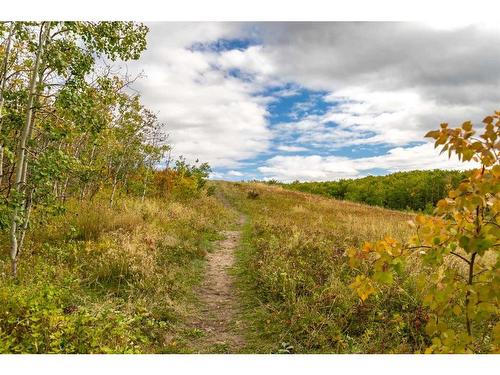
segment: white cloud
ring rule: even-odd
[[[450,159],[447,153],[439,154],[439,150],[434,148],[433,142],[407,148],[399,147],[392,149],[385,155],[356,159],[352,160],[360,171],[376,168],[384,168],[391,172],[416,170],[437,169],[435,168],[450,170],[462,170],[479,167],[476,163],[469,162],[465,163],[461,162],[454,154]]]
[[[462,163],[455,157],[448,159],[447,154],[440,155],[430,142],[421,145],[407,148],[399,147],[390,150],[387,154],[379,156],[351,159],[346,157],[313,155],[309,156],[277,156],[267,160],[266,165],[258,168],[265,177],[282,181],[291,181],[295,180],[306,181],[326,181],[344,178],[353,178],[362,177],[368,174],[371,169],[382,168],[390,172],[433,169],[437,168],[451,170],[455,169],[462,170],[477,167],[475,163]]]
[[[228,176],[239,177],[243,176],[243,173],[239,171],[233,170],[231,170],[227,172],[227,174]]]
[[[468,93],[479,83],[484,89],[497,87],[500,77],[500,49],[491,47],[498,45],[500,38],[500,28],[484,28],[479,25],[468,25],[450,30],[438,30],[418,23],[350,22],[332,22],[328,23],[267,23],[258,25],[265,48],[261,49],[262,58],[274,64],[276,73],[283,79],[296,82],[313,89],[334,91],[351,87],[363,87],[375,91],[411,90],[440,102],[468,103],[469,99]],[[488,90],[478,93],[483,103],[495,103]]]
[[[159,112],[159,119],[165,123],[165,129],[173,146],[174,155],[183,155],[190,160],[198,159],[209,162],[212,167],[235,167],[244,159],[251,158],[268,149],[271,136],[266,119],[267,114],[266,99],[254,94],[261,87],[236,77],[231,77],[215,66],[219,55],[190,48],[195,43],[208,43],[219,38],[237,36],[239,28],[234,24],[194,23],[193,24],[152,24],[148,41],[148,49],[139,62],[130,64],[131,71],[143,70],[147,76],[136,84],[136,89],[141,92],[143,100],[149,108]]]
[[[268,178],[275,179],[282,181],[291,181],[295,180],[308,181],[324,181],[342,178],[356,177],[360,172],[354,168],[351,160],[347,158],[334,156],[324,157],[317,155],[309,156],[277,156],[270,159],[266,162],[266,166],[258,167],[258,171]]]
[[[308,151],[308,149],[304,147],[296,146],[295,146],[280,145],[276,147],[277,150],[285,152],[299,152]]]
[[[461,168],[461,164],[438,157],[429,145],[404,147],[421,139],[427,130],[436,128],[443,121],[456,125],[466,120],[479,121],[498,107],[500,100],[500,49],[493,47],[500,43],[500,28],[450,24],[444,28],[433,25],[398,23],[265,23],[249,24],[227,23],[152,23],[147,50],[139,62],[131,65],[133,71],[143,70],[148,77],[137,84],[145,102],[164,121],[176,154],[209,162],[213,167],[238,168],[246,161],[268,151],[275,142],[274,149],[285,154],[270,159],[258,169],[263,175],[281,179],[331,179],[362,175],[372,168],[384,168],[391,171],[432,168]],[[267,104],[279,97],[290,97],[297,94],[300,87],[328,93],[322,98],[332,105],[323,113],[314,112],[315,100],[298,104],[290,110],[293,122],[278,124],[269,129]],[[389,153],[376,157],[351,159],[333,154],[343,146],[388,144],[394,147]],[[207,49],[189,48],[196,44],[208,44],[221,38],[252,38],[259,41],[259,45],[219,52]],[[330,150],[330,156],[290,156],[289,152],[298,152],[315,148],[323,155]],[[272,98],[260,95],[269,87],[278,88]],[[240,73],[229,74],[233,69]]]
[[[453,125],[457,125],[469,119],[480,119],[484,114],[484,109],[478,106],[468,105],[459,106],[453,105],[439,105],[433,101],[423,99],[419,93],[408,90],[403,90],[394,92],[386,91],[372,91],[359,87],[353,87],[344,89],[331,93],[324,98],[327,102],[336,103],[327,112],[321,115],[307,115],[295,122],[279,124],[276,128],[277,136],[298,144],[310,144],[320,147],[338,148],[353,145],[387,144],[396,145],[404,145],[417,141],[422,141],[425,133],[429,130],[435,128],[445,119]]]
[[[403,145],[420,140],[427,131],[437,127],[442,121],[457,124],[467,120],[477,122],[497,108],[500,101],[500,49],[491,47],[500,43],[500,27],[454,23],[440,27],[415,23],[270,23],[258,26],[266,48],[259,49],[260,59],[274,65],[273,74],[311,89],[328,91],[326,98],[333,106],[322,116],[308,114],[297,117],[297,121],[280,126],[281,136],[298,134],[297,144],[310,143],[317,147],[327,144],[331,147],[355,144],[380,144]],[[329,126],[333,121],[338,127]]]
[[[229,69],[233,69],[235,68],[243,70],[247,72],[262,75],[273,75],[276,71],[274,64],[269,59],[262,51],[264,47],[261,45],[254,45],[256,46],[251,46],[243,50],[235,49],[223,52],[217,59],[222,68]]]

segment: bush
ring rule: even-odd
[[[216,192],[216,188],[215,185],[210,185],[209,187],[208,185],[206,192],[207,196],[214,196]]]
[[[258,198],[260,194],[255,190],[252,190],[247,193],[247,198],[250,199],[256,199]]]
[[[171,197],[183,198],[198,197],[204,186],[211,170],[209,165],[207,163],[197,164],[189,164],[182,157],[176,161],[174,168],[168,168],[162,171],[156,173],[155,179],[156,183],[157,195],[164,197],[173,196]]]
[[[86,306],[77,305],[72,290],[78,286],[71,282],[63,288],[50,284],[33,285],[29,288],[20,288],[16,285],[3,285],[0,292],[0,353],[104,353],[108,352],[131,353],[138,351],[139,344],[143,345],[152,341],[155,331],[155,327],[160,327],[159,323],[146,314],[137,313],[132,316],[113,308],[111,304],[105,304],[98,310],[93,311]],[[146,327],[151,328],[151,333],[147,333]]]
[[[426,136],[435,139],[435,146],[458,156],[459,160],[466,162],[472,160],[483,165],[480,169],[475,170],[454,189],[450,190],[447,197],[438,202],[434,217],[419,215],[411,223],[416,232],[410,240],[402,243],[388,236],[374,243],[366,242],[361,249],[353,247],[346,252],[350,259],[350,265],[359,272],[351,286],[363,302],[378,292],[383,295],[385,289],[380,286],[394,284],[395,277],[410,260],[416,257],[424,264],[425,272],[420,275],[419,289],[423,297],[422,302],[430,317],[426,323],[426,333],[433,339],[426,352],[450,353],[497,352],[500,347],[500,324],[498,320],[498,299],[500,295],[498,246],[500,237],[500,167],[498,155],[498,140],[500,136],[500,111],[482,120],[485,125],[484,133],[476,138],[471,121],[465,121],[460,128],[449,129],[447,123],[441,124],[440,129],[429,132]]]

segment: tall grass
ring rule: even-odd
[[[112,209],[97,199],[94,203],[73,201],[67,203],[65,214],[42,220],[36,220],[23,255],[18,280],[12,280],[8,272],[7,239],[3,238],[0,262],[0,352],[57,353],[152,352],[181,352],[189,349],[179,344],[180,323],[186,318],[193,303],[193,289],[202,276],[202,261],[213,239],[217,238],[218,232],[233,220],[233,214],[213,197],[203,197],[181,200],[123,199]]]
[[[221,185],[225,193],[249,218],[245,233],[245,243],[239,251],[237,272],[240,285],[244,291],[244,315],[249,319],[249,352],[327,352],[348,353],[413,352],[425,348],[427,338],[423,332],[426,315],[415,289],[417,264],[402,272],[395,284],[377,298],[363,304],[348,286],[353,276],[343,252],[349,247],[361,245],[364,241],[378,239],[388,234],[402,240],[410,234],[408,222],[412,215],[359,204],[333,200],[263,184],[234,184],[226,183]],[[249,190],[259,194],[257,199],[246,199]]]

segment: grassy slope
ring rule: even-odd
[[[22,258],[19,280],[13,281],[8,274],[7,239],[2,237],[0,264],[0,352],[133,352],[166,353],[191,352],[193,339],[201,334],[187,324],[197,302],[193,291],[203,276],[204,257],[221,230],[233,229],[238,214],[221,202],[228,201],[247,217],[235,271],[242,301],[241,317],[248,327],[246,352],[258,353],[281,352],[310,353],[337,352],[343,353],[410,352],[421,350],[429,343],[423,332],[425,317],[415,286],[416,264],[401,273],[395,284],[376,297],[361,305],[348,285],[354,278],[344,256],[345,249],[389,234],[401,240],[409,234],[408,214],[286,190],[276,186],[218,182],[218,194],[226,198],[204,197],[187,200],[147,200],[123,199],[111,210],[105,201],[91,204],[69,203],[66,214],[35,225]],[[247,199],[250,189],[258,192],[258,199]]]
[[[350,246],[359,246],[366,240],[378,239],[388,234],[403,240],[409,233],[408,220],[411,216],[404,213],[285,190],[279,187],[259,184],[220,183],[220,187],[238,209],[248,215],[243,244],[238,254],[237,272],[239,285],[243,292],[243,315],[249,328],[247,352],[338,352],[342,353],[411,352],[425,348],[423,329],[425,317],[415,290],[415,282],[411,270],[404,271],[397,282],[381,296],[362,305],[348,286],[352,279],[353,275],[343,256],[345,249]],[[247,194],[252,188],[259,193],[258,199],[248,199]]]
[[[189,352],[189,338],[191,334],[183,325],[194,302],[193,288],[201,279],[203,272],[203,259],[213,240],[218,239],[218,232],[234,221],[234,214],[213,197],[203,197],[184,201],[147,199],[144,203],[134,199],[124,199],[113,209],[107,208],[106,201],[84,204],[70,201],[66,214],[35,225],[22,258],[19,278],[16,282],[10,278],[7,251],[8,241],[3,237],[0,264],[0,352],[28,352],[32,353],[63,352]]]

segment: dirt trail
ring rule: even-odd
[[[235,257],[234,253],[240,242],[241,230],[223,231],[225,238],[215,243],[213,252],[208,254],[207,259],[205,278],[198,291],[199,298],[202,305],[197,315],[196,320],[192,322],[193,327],[202,331],[202,336],[193,342],[197,352],[204,353],[208,352],[212,353],[217,352],[237,353],[244,345],[244,340],[241,333],[241,322],[237,321],[238,303],[238,297],[234,286],[233,279],[229,272],[234,263]],[[240,217],[240,227],[244,222],[244,217]]]

